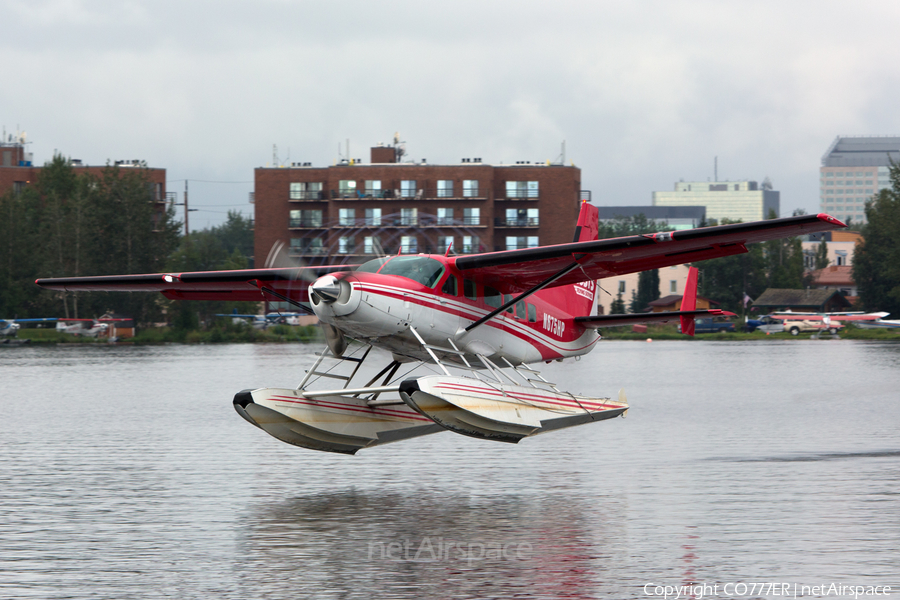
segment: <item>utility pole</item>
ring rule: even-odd
[[[188,181],[189,180],[185,179],[184,203],[185,227],[185,238],[189,237],[189,232],[188,217],[189,213],[188,200]]]
[[[189,212],[193,211],[197,211],[199,209],[189,209],[188,200],[188,180],[185,178],[184,203],[177,203],[174,205],[180,206],[184,206],[184,220],[185,230],[184,235],[185,239],[189,239]]]

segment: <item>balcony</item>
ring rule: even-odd
[[[423,227],[446,227],[450,228],[465,227],[486,227],[485,218],[478,216],[474,216],[458,218],[442,217],[434,217],[430,215],[424,215],[420,218]]]
[[[407,200],[432,200],[436,199],[448,201],[483,201],[487,199],[487,195],[475,193],[468,195],[464,192],[457,191],[449,192],[445,189],[427,188],[418,188],[415,192],[398,189],[376,190],[368,190],[364,191],[358,190],[330,190],[330,198],[344,201],[381,199],[402,201]]]
[[[495,218],[495,227],[535,228],[539,226],[539,217],[524,218]]]
[[[301,219],[289,219],[289,229],[306,229],[323,228],[322,219],[299,218]]]
[[[294,192],[290,192],[289,197],[289,202],[299,202],[318,201],[326,199],[325,193],[321,191],[296,191]]]
[[[420,219],[417,217],[411,217],[387,216],[378,218],[346,219],[341,219],[331,227],[336,228],[355,228],[359,229],[366,228],[381,229],[379,228],[420,227]]]
[[[322,246],[312,246],[302,247],[292,246],[289,250],[289,255],[293,257],[310,256],[323,256],[328,254],[327,249]]]

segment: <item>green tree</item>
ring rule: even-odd
[[[816,271],[827,267],[830,262],[828,258],[828,247],[827,242],[824,237],[817,248],[814,260],[814,267]]]
[[[236,259],[236,250],[244,259],[244,266],[233,268],[246,268],[252,264],[254,253],[254,232],[252,219],[243,217],[239,211],[228,210],[226,222],[219,226],[213,227],[210,231],[218,238],[226,252]]]
[[[862,228],[863,242],[858,243],[854,251],[853,268],[853,276],[859,290],[859,298],[863,309],[870,310],[888,311],[894,315],[900,315],[900,241],[897,234],[900,230],[900,163],[891,162],[890,169],[891,187],[881,191],[866,203],[866,216],[867,222]]]
[[[625,303],[622,296],[622,292],[619,292],[615,300],[613,300],[610,306],[610,314],[621,314],[625,313]]]
[[[632,298],[629,308],[629,312],[633,313],[644,312],[650,302],[659,299],[660,295],[659,288],[660,284],[659,269],[653,269],[639,273],[637,289]]]

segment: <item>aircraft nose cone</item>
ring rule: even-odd
[[[341,286],[339,281],[332,275],[325,275],[314,282],[311,287],[312,292],[316,294],[322,301],[329,304],[335,302],[338,298],[341,292]]]

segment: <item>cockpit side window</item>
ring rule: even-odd
[[[458,281],[455,275],[451,273],[446,280],[443,285],[441,291],[445,294],[453,296],[457,296],[458,292]]]

